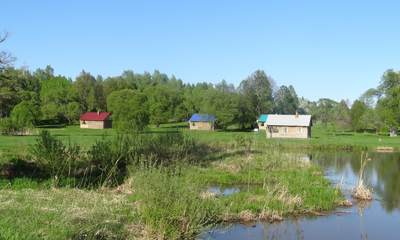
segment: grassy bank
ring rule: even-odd
[[[175,137],[158,137],[161,133],[170,131],[170,127],[152,130],[154,134],[145,134],[138,139],[127,140],[121,145],[115,134],[111,130],[105,138],[96,130],[91,134],[87,131],[83,131],[75,139],[82,147],[83,151],[74,155],[78,164],[75,172],[80,173],[92,168],[104,169],[108,157],[114,163],[116,159],[126,162],[127,169],[123,171],[125,179],[116,186],[104,186],[108,183],[100,178],[93,178],[103,182],[99,185],[90,185],[90,191],[82,184],[77,184],[81,189],[74,188],[75,182],[80,180],[79,175],[57,171],[40,180],[20,176],[12,179],[5,177],[1,178],[0,202],[4,203],[0,211],[2,218],[0,222],[0,231],[3,238],[62,239],[68,238],[79,239],[111,239],[156,238],[162,239],[193,238],[203,229],[221,222],[265,220],[266,221],[278,221],[287,216],[327,211],[336,207],[341,198],[341,194],[332,188],[319,169],[311,165],[306,155],[295,153],[283,153],[282,149],[266,147],[262,144],[263,135],[254,133],[222,132],[208,133],[209,140],[205,137],[207,133],[198,132],[192,133],[190,139]],[[237,189],[232,195],[225,195],[212,192],[209,187],[230,188]],[[68,141],[72,136],[56,134],[57,138]],[[42,157],[41,164],[49,164],[43,155],[47,151],[40,151]],[[70,154],[67,147],[61,154]],[[96,142],[91,148],[89,138]],[[65,131],[78,131],[74,128]],[[76,180],[69,182],[70,177]]]

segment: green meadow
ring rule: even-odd
[[[229,143],[238,136],[250,137],[260,144],[277,144],[283,146],[296,147],[307,147],[309,148],[321,146],[326,148],[341,147],[367,147],[372,149],[380,146],[398,148],[400,147],[400,138],[394,137],[390,137],[386,134],[361,133],[357,132],[330,132],[320,126],[316,126],[312,128],[312,138],[307,140],[297,139],[266,139],[265,131],[256,132],[235,130],[235,129],[225,131],[219,130],[213,132],[201,131],[189,131],[186,123],[180,123],[176,124],[163,124],[158,128],[152,125],[147,129],[146,133],[160,133],[180,131],[190,135],[194,138],[207,143]],[[78,144],[85,147],[89,146],[94,143],[97,139],[112,137],[118,135],[115,129],[80,129],[78,125],[64,127],[56,128],[42,128],[34,130],[35,134],[44,129],[48,130],[52,135],[56,136],[64,141]],[[18,153],[19,154],[27,152],[30,144],[35,142],[36,136],[8,136],[0,135],[0,154],[5,155]]]

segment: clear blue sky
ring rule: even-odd
[[[17,59],[16,66],[28,65],[31,70],[51,64],[57,73],[74,77],[83,69],[95,75],[111,76],[120,74],[123,70],[130,69],[140,73],[157,69],[169,75],[173,74],[187,82],[193,83],[203,81],[215,83],[223,79],[236,85],[256,69],[263,69],[280,85],[293,85],[300,96],[315,100],[322,97],[353,100],[368,88],[377,86],[383,72],[389,68],[400,69],[400,1],[282,1],[205,1],[81,1],[75,0],[56,1],[50,0],[44,1],[1,0],[0,29],[10,32],[10,39],[1,47],[11,52]]]

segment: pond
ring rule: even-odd
[[[242,224],[236,224],[215,228],[204,233],[198,238],[205,239],[231,240],[238,239],[353,239],[399,239],[397,231],[400,226],[400,153],[368,153],[371,160],[367,164],[364,173],[366,184],[373,189],[373,200],[369,202],[357,202],[352,199],[354,205],[350,208],[339,208],[327,216],[294,218],[289,218],[282,222],[272,224],[260,222],[248,225]],[[333,184],[341,183],[342,190],[347,199],[351,199],[351,189],[356,185],[360,168],[360,153],[344,152],[317,152],[309,155],[310,161],[320,166],[325,170],[326,176]]]
[[[208,188],[207,191],[216,195],[217,196],[227,196],[240,192],[240,189],[237,187],[228,187],[216,186],[212,186]]]

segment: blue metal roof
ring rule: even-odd
[[[268,115],[266,114],[261,114],[258,119],[259,122],[264,122],[265,123],[267,121],[268,117]]]
[[[214,122],[216,119],[217,118],[213,115],[205,114],[193,114],[191,118],[188,120],[191,122]]]

